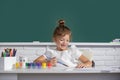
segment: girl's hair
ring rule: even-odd
[[[53,38],[60,37],[62,37],[66,35],[66,34],[70,35],[70,40],[71,38],[71,30],[66,26],[65,25],[65,21],[63,20],[59,20],[58,23],[59,24],[55,29],[53,33]]]

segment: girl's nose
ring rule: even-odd
[[[64,41],[63,44],[66,44],[66,41]]]

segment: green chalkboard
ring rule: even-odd
[[[63,19],[66,21],[66,25],[72,30],[72,41],[75,42],[109,42],[116,38],[120,38],[120,0],[0,0],[0,42],[27,42],[36,41],[47,42],[52,41],[52,35],[53,31],[57,24],[57,20],[59,19]]]

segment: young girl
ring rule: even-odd
[[[40,63],[44,62],[48,62],[52,64],[52,66],[54,66],[58,63],[62,63],[64,65],[68,67],[74,67],[79,68],[88,67],[92,67],[92,62],[88,60],[85,56],[82,55],[82,51],[81,53],[75,46],[68,47],[71,37],[71,30],[66,26],[63,24],[65,23],[64,20],[59,20],[58,22],[59,24],[54,31],[53,36],[53,40],[56,44],[56,49],[47,49],[46,53],[43,55],[37,58],[34,62],[42,62]]]

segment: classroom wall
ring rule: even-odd
[[[0,0],[0,42],[29,42],[33,41],[50,42],[52,41],[52,33],[57,24],[57,20],[59,19],[63,19],[66,21],[66,25],[72,30],[72,41],[75,42],[109,42],[116,38],[120,38],[120,23],[119,25],[120,19],[120,10],[119,12],[120,4],[119,6],[120,2],[119,0]]]

